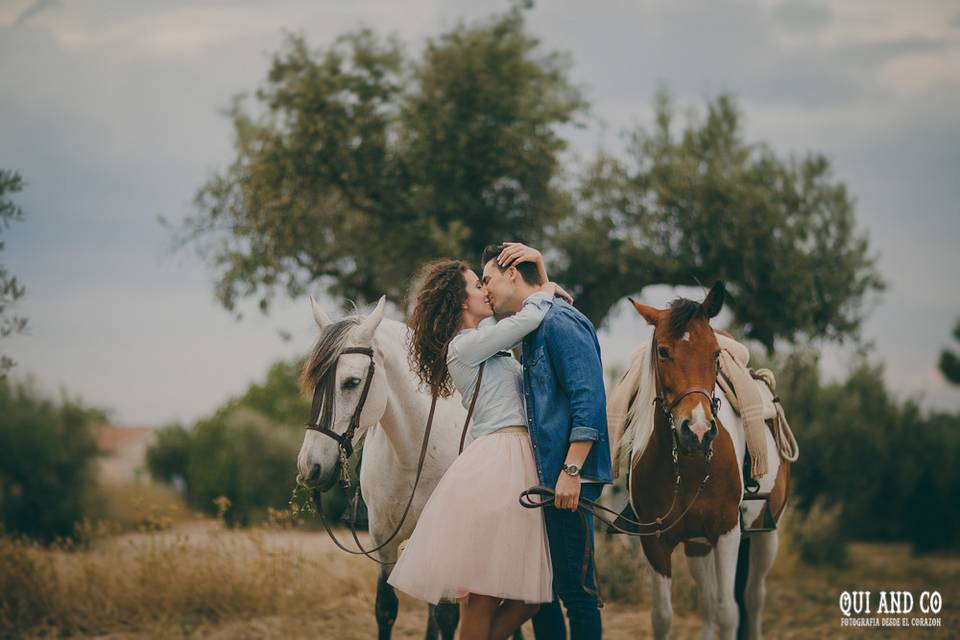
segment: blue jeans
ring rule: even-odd
[[[564,604],[569,622],[571,640],[600,640],[602,635],[601,620],[597,597],[583,589],[581,580],[586,532],[579,511],[561,510],[548,505],[543,511],[550,550],[553,573],[554,602],[543,604],[532,621],[537,639],[561,640],[566,638],[566,628],[558,599]],[[602,491],[603,485],[598,483],[588,483],[581,486],[581,496],[595,501]],[[592,561],[587,569],[585,584],[596,591]],[[593,547],[593,515],[586,514],[591,550]]]

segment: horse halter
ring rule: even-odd
[[[353,446],[352,441],[355,433],[359,426],[361,413],[366,402],[375,371],[374,349],[367,347],[350,347],[344,349],[340,355],[351,354],[360,354],[368,356],[370,360],[366,377],[360,398],[346,430],[343,434],[336,433],[327,426],[323,426],[319,424],[321,408],[327,403],[331,403],[328,413],[332,418],[335,414],[333,406],[336,382],[335,367],[327,374],[329,378],[320,380],[317,384],[314,391],[309,418],[306,424],[306,430],[313,430],[330,437],[338,443],[341,467],[345,469],[347,459],[353,455]]]
[[[662,372],[660,366],[656,340],[656,329],[652,338],[651,355],[654,361],[656,394],[654,401],[665,415],[672,432],[675,449],[677,436],[673,414],[673,410],[685,397],[695,394],[701,394],[709,399],[712,419],[716,421],[721,404],[721,400],[713,391],[697,386],[686,388],[675,397],[672,402],[667,402],[663,390]],[[712,454],[712,446],[707,455]]]

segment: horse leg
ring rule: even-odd
[[[659,540],[645,537],[641,539],[645,558],[650,568],[652,599],[652,605],[651,618],[654,637],[658,639],[668,638],[673,614],[671,598],[672,575],[671,558],[672,548],[668,548]]]
[[[454,636],[460,619],[460,609],[458,603],[442,602],[435,606],[431,606],[430,616],[434,621],[437,629],[439,630],[442,640],[454,640]]]
[[[718,594],[716,609],[716,619],[719,626],[719,635],[722,640],[735,640],[739,616],[739,610],[734,596],[736,575],[736,568],[741,534],[739,526],[735,526],[732,530],[719,536],[714,552]]]
[[[686,545],[686,558],[689,569],[698,587],[701,619],[703,624],[702,635],[703,640],[711,640],[715,637],[716,627],[716,611],[718,599],[717,581],[715,559],[712,549],[707,549],[705,554],[699,547],[692,549],[690,545]]]
[[[398,609],[398,598],[393,587],[387,583],[390,571],[387,567],[381,567],[378,579],[375,606],[375,611],[378,627],[378,640],[390,640],[393,626],[396,620]]]
[[[671,599],[671,577],[662,575],[655,571],[651,571],[651,584],[653,599],[653,606],[651,615],[654,637],[658,639],[666,639],[669,635],[673,613]]]
[[[778,551],[778,532],[775,530],[754,535],[751,540],[749,560],[749,570],[744,595],[747,612],[747,620],[743,622],[747,625],[748,637],[752,640],[759,640],[762,636],[762,612],[766,597],[766,577],[774,562]]]

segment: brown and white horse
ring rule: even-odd
[[[636,309],[654,329],[648,360],[651,371],[647,378],[656,388],[646,390],[646,398],[656,397],[652,424],[634,426],[645,433],[634,433],[628,480],[630,503],[639,522],[659,522],[660,534],[642,536],[643,551],[652,569],[652,624],[655,638],[667,638],[672,621],[671,588],[671,555],[676,546],[683,543],[689,567],[699,588],[704,638],[736,638],[739,623],[741,637],[761,637],[761,613],[765,597],[765,578],[775,559],[778,545],[777,530],[750,534],[750,545],[741,545],[741,514],[748,529],[760,519],[761,502],[745,502],[742,471],[746,445],[742,424],[727,402],[718,402],[721,392],[717,386],[719,345],[709,322],[722,309],[724,294],[723,283],[716,283],[702,303],[680,298],[663,310],[633,302]],[[770,492],[770,508],[776,522],[785,507],[789,478],[789,464],[781,461],[771,434],[767,432],[769,472],[759,480],[761,492]],[[746,565],[747,576],[739,608],[736,596],[738,557],[742,552],[741,573]]]

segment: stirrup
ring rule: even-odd
[[[770,495],[768,491],[767,493],[745,493],[743,497],[743,502],[761,500],[765,501],[761,508],[760,518],[761,524],[756,527],[748,527],[743,519],[743,510],[739,511],[739,516],[741,532],[743,534],[761,533],[776,530],[777,526],[770,507]]]

